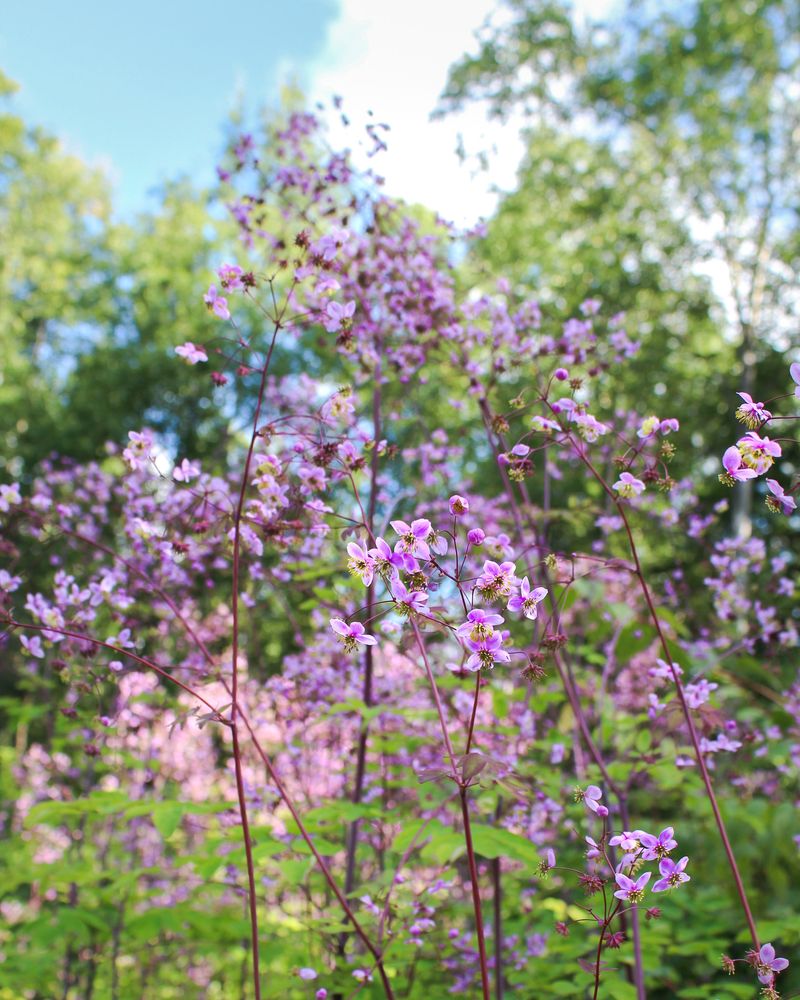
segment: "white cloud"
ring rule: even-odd
[[[491,0],[407,0],[403,5],[371,0],[341,0],[340,16],[332,25],[323,57],[311,70],[312,98],[328,102],[333,94],[341,96],[353,126],[335,139],[352,145],[370,111],[375,122],[385,122],[392,130],[385,135],[389,148],[370,163],[386,180],[387,193],[425,204],[464,226],[490,214],[496,202],[491,186],[512,187],[522,150],[517,127],[488,123],[483,109],[475,105],[459,115],[433,122],[429,118],[445,85],[449,66],[475,45],[474,32],[497,5]],[[455,151],[459,132],[464,134],[469,151],[496,147],[488,174],[460,163]],[[360,164],[367,163],[365,143]]]

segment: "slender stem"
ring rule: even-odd
[[[242,827],[249,889],[249,911],[251,930],[253,971],[255,1000],[261,999],[258,917],[255,890],[255,874],[245,792],[242,775],[241,752],[237,730],[239,667],[239,602],[241,543],[241,523],[245,499],[250,476],[250,468],[259,431],[259,425],[271,359],[281,325],[280,319],[276,317],[270,343],[262,372],[253,419],[251,435],[242,473],[233,524],[232,595],[232,647],[231,692],[232,703],[230,712],[238,805]]]
[[[372,941],[356,917],[346,897],[340,889],[327,864],[319,852],[298,811],[287,792],[269,757],[261,745],[247,716],[240,712],[240,718],[250,736],[253,746],[265,767],[270,778],[291,815],[302,837],[315,859],[327,883],[353,927],[355,932],[375,960],[387,999],[393,1000],[394,995],[384,967],[382,952]]]
[[[133,660],[153,671],[196,699],[213,713],[215,720],[229,726],[228,720],[223,717],[215,707],[196,691],[176,678],[163,668],[146,658],[134,653],[130,650],[105,641],[99,640],[91,636],[73,631],[68,629],[32,623],[22,622],[9,617],[5,622],[13,629],[17,628],[37,632],[51,632],[110,650],[116,654]]]
[[[248,883],[248,901],[255,997],[259,1000],[261,994],[260,987],[259,936],[254,862],[242,770],[242,757],[238,733],[238,723],[233,723],[231,727],[236,786],[245,852]]]
[[[377,504],[377,485],[379,466],[379,450],[378,446],[381,430],[381,372],[382,342],[379,334],[376,339],[376,364],[373,382],[374,386],[372,399],[373,445],[370,468],[370,490],[365,525],[370,538],[374,540],[374,523]],[[369,733],[369,724],[367,720],[362,720],[359,732],[355,778],[352,797],[352,803],[357,804],[361,801],[366,773],[366,761]],[[345,876],[345,893],[349,894],[353,888],[355,880],[355,865],[360,824],[360,820],[357,816],[350,825],[347,838]],[[368,707],[372,705],[373,651],[372,646],[366,646],[364,656],[363,702]],[[375,592],[374,581],[367,587],[366,613],[367,621],[372,619]],[[344,949],[345,935],[340,938],[340,952]]]
[[[641,929],[638,907],[633,907],[630,911],[631,924],[633,940],[634,964],[633,970],[634,974],[634,983],[637,995],[637,1000],[646,1000],[646,995],[641,937]],[[631,826],[627,806],[626,797],[623,795],[619,797],[620,816],[624,830],[630,830]]]
[[[465,754],[469,754],[473,737],[476,716],[481,686],[481,674],[480,670],[476,672],[476,683],[472,709],[468,730],[467,740]]]
[[[503,1000],[504,986],[503,953],[502,886],[502,876],[500,858],[493,858],[491,862],[493,892],[494,959],[495,1000]],[[495,812],[495,823],[499,822],[502,811],[502,799],[499,795]]]
[[[465,839],[468,863],[469,867],[479,953],[483,1000],[491,1000],[491,994],[489,978],[480,893],[476,860],[473,846],[467,797],[467,788],[462,786],[460,790],[461,809],[464,826]]]
[[[710,778],[692,714],[687,701],[680,676],[674,666],[668,643],[640,562],[638,550],[625,506],[611,491],[603,478],[581,448],[577,446],[570,436],[574,451],[607,493],[613,497],[625,529],[636,575],[666,662],[669,666],[683,716],[687,726],[695,757],[734,881],[755,950],[760,947],[758,933],[735,856]]]
[[[444,711],[436,682],[431,669],[424,642],[415,619],[411,617],[411,625],[421,654],[432,693],[438,716],[446,750],[456,783],[460,784],[460,779],[457,771],[456,758],[445,720]]]

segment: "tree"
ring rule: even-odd
[[[505,24],[485,27],[477,55],[464,57],[452,70],[441,106],[454,109],[471,99],[486,99],[493,114],[504,118],[521,109],[531,121],[529,157],[522,171],[517,201],[533,196],[536,210],[550,194],[548,164],[539,157],[539,138],[565,134],[563,155],[572,162],[578,136],[593,156],[592,174],[602,165],[616,177],[606,186],[591,178],[591,186],[641,199],[651,218],[639,217],[641,256],[649,245],[677,265],[678,293],[682,298],[692,264],[714,275],[726,337],[736,348],[736,388],[751,392],[757,364],[789,345],[797,312],[796,279],[800,262],[798,207],[800,200],[800,112],[795,96],[800,85],[799,8],[786,0],[770,0],[744,5],[702,0],[669,9],[660,4],[629,3],[624,14],[611,23],[578,23],[565,3],[509,0]],[[620,205],[610,192],[597,209],[621,233],[632,202]],[[554,220],[567,230],[583,200],[580,188],[568,212],[558,200]],[[749,494],[744,490],[735,521],[738,532],[748,531]],[[647,176],[626,184],[626,175],[639,164],[646,164]],[[683,227],[683,254],[664,236]],[[599,217],[588,212],[582,233],[593,232]],[[587,255],[592,239],[577,243],[578,257]],[[511,244],[507,256],[523,256]],[[509,212],[505,201],[498,218]],[[667,384],[671,394],[681,383]]]

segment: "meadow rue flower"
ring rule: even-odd
[[[396,577],[392,582],[391,589],[393,598],[397,604],[397,610],[402,614],[408,615],[413,612],[423,612],[428,601],[428,594],[422,591],[409,591],[407,587]]]
[[[377,640],[373,636],[366,634],[364,626],[359,622],[348,623],[342,619],[333,617],[330,621],[331,628],[339,637],[348,652],[350,652],[357,648],[357,644],[370,645],[377,645]]]
[[[738,420],[750,429],[755,429],[761,424],[771,419],[772,413],[766,409],[764,402],[755,402],[747,392],[738,392],[737,394],[743,401],[736,410],[736,416]]]
[[[485,532],[479,528],[473,528],[468,531],[467,535],[467,539],[470,545],[477,547],[483,544],[486,537]]]
[[[641,439],[645,439],[654,435],[659,429],[661,421],[659,417],[655,416],[650,416],[643,421],[636,435]]]
[[[318,973],[313,968],[304,967],[297,970],[297,974],[300,979],[306,981],[312,981],[318,978]]]
[[[230,291],[234,291],[243,288],[243,283],[242,278],[243,272],[241,267],[227,263],[220,266],[217,271],[218,277],[223,288]]]
[[[355,543],[349,543],[347,546],[347,551],[350,557],[348,561],[348,570],[354,575],[359,577],[364,585],[367,586],[372,582],[374,575],[374,563],[365,549]]]
[[[468,500],[462,496],[458,495],[452,495],[449,500],[449,507],[450,513],[454,516],[459,516],[468,513],[470,508]]]
[[[623,833],[611,837],[609,841],[609,846],[620,846],[624,851],[628,852],[638,850],[640,845],[638,838],[633,832],[623,831]]]
[[[645,484],[640,480],[628,472],[622,472],[618,481],[613,484],[613,489],[618,492],[620,498],[630,498],[636,495],[640,495],[645,489]]]
[[[736,446],[741,454],[744,465],[754,470],[757,475],[762,475],[773,465],[775,458],[781,457],[782,451],[780,445],[767,437],[761,437],[754,431],[750,431],[738,441]]]
[[[384,574],[398,570],[403,570],[407,572],[416,572],[419,568],[416,560],[409,553],[392,550],[388,543],[382,537],[376,537],[376,547],[369,550],[368,554],[378,572]]]
[[[554,373],[555,378],[560,381],[565,381],[568,379],[569,375],[568,371],[563,368],[557,368]]]
[[[330,333],[335,333],[341,330],[348,331],[352,326],[352,317],[354,316],[356,303],[352,301],[343,305],[335,301],[329,301],[326,306],[323,321],[326,331]]]
[[[200,362],[206,362],[208,357],[204,349],[200,346],[193,344],[190,340],[181,345],[174,348],[175,354],[185,359],[189,364],[194,365]]]
[[[763,984],[770,985],[774,980],[775,974],[784,971],[789,965],[788,959],[776,957],[775,949],[771,943],[767,943],[761,946],[757,954],[757,963],[756,967],[759,981]]]
[[[677,842],[673,838],[674,829],[671,826],[661,831],[657,838],[643,831],[636,831],[636,834],[644,850],[642,857],[645,861],[656,860],[664,857],[669,853],[677,846]]]
[[[794,393],[795,397],[800,398],[800,363],[795,362],[790,365],[790,373],[792,380],[797,384]]]
[[[175,481],[188,483],[194,478],[199,476],[201,471],[199,466],[195,463],[190,462],[188,459],[184,458],[179,466],[175,466],[172,474]]]
[[[489,560],[484,563],[483,571],[476,583],[476,588],[482,596],[491,601],[510,595],[514,580],[515,563],[507,561],[500,564]]]
[[[324,988],[320,988],[315,994],[315,1000],[327,1000],[328,996],[328,991]]]
[[[590,860],[601,856],[601,852],[600,847],[594,839],[588,836],[584,838],[588,846],[586,853],[586,858]]]
[[[604,817],[608,816],[608,809],[600,801],[603,794],[601,789],[597,786],[593,785],[589,785],[583,793],[583,800],[586,806],[600,817]]]
[[[214,312],[218,317],[224,320],[230,319],[230,311],[229,311],[226,298],[217,294],[216,286],[212,284],[204,296],[204,300],[209,310]]]
[[[676,887],[681,884],[690,880],[690,876],[686,875],[684,871],[688,862],[688,857],[685,856],[676,863],[668,858],[662,859],[659,864],[659,870],[662,878],[655,882],[652,888],[652,892],[659,892],[668,890]]]
[[[20,639],[21,644],[30,655],[39,659],[44,658],[45,653],[42,645],[40,637],[37,635],[30,637],[21,634]]]
[[[744,465],[741,453],[737,447],[731,446],[723,453],[722,462],[725,472],[719,475],[719,480],[725,485],[733,486],[735,482],[745,481],[756,477],[757,474],[755,470]]]
[[[474,671],[493,668],[495,662],[510,662],[510,655],[502,647],[503,638],[499,633],[493,632],[492,634],[477,642],[469,638],[465,641],[472,653],[465,665],[467,670]]]
[[[8,512],[12,504],[20,504],[22,500],[20,491],[19,484],[15,483],[9,484],[0,484],[0,512]]]
[[[430,550],[426,540],[431,533],[431,522],[426,519],[415,519],[410,525],[401,520],[394,520],[389,523],[400,538],[394,549],[399,552],[407,552],[424,559],[430,558]]]
[[[494,633],[494,626],[504,623],[504,618],[498,614],[487,612],[482,609],[473,609],[468,614],[466,621],[457,627],[456,635],[461,638],[468,638],[478,642]]]
[[[659,430],[662,435],[667,435],[672,432],[678,432],[680,426],[679,421],[675,418],[668,418],[660,421]]]
[[[783,487],[775,480],[769,479],[765,481],[767,486],[772,495],[766,497],[766,504],[769,509],[775,513],[781,513],[788,516],[796,509],[796,502],[793,497],[785,493]]]
[[[531,590],[528,578],[524,577],[520,586],[520,594],[512,596],[509,600],[507,606],[510,611],[522,611],[525,617],[531,620],[535,620],[538,614],[537,605],[547,596],[548,592],[547,588],[539,587]]]
[[[579,413],[573,418],[580,436],[589,443],[593,443],[597,441],[599,436],[607,434],[610,428],[596,419],[593,415],[586,413]]]
[[[615,880],[619,888],[614,894],[616,898],[633,903],[638,903],[643,899],[645,888],[651,877],[651,872],[645,872],[635,881],[623,874],[618,872],[615,876]]]
[[[531,420],[531,426],[533,430],[547,433],[560,430],[559,426],[556,422],[538,415],[535,415]]]

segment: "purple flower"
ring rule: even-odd
[[[679,421],[675,418],[668,418],[660,421],[659,432],[665,436],[671,432],[678,432],[679,428]]]
[[[230,313],[227,304],[227,299],[217,294],[216,286],[212,284],[209,287],[208,291],[204,297],[204,301],[210,311],[212,311],[220,318],[226,320],[230,319]]]
[[[175,466],[173,470],[173,477],[176,481],[188,483],[194,478],[200,475],[200,467],[196,464],[189,461],[188,459],[184,458],[179,466]]]
[[[613,485],[613,489],[616,490],[621,498],[629,498],[642,493],[645,489],[645,483],[628,472],[622,472],[618,481]]]
[[[493,626],[504,623],[504,618],[497,614],[478,609],[474,609],[469,612],[466,620],[456,630],[456,635],[462,638],[468,638],[478,642],[494,633]]]
[[[796,502],[792,496],[786,494],[778,482],[769,478],[765,483],[773,497],[766,497],[767,506],[776,513],[781,513],[789,516],[796,508]]]
[[[205,349],[188,341],[181,345],[175,348],[175,354],[183,358],[193,365],[199,362],[206,362],[208,359]]]
[[[722,462],[725,472],[733,485],[733,481],[744,481],[750,479],[755,478],[757,474],[754,470],[743,465],[742,456],[739,450],[734,445],[727,449],[723,455]],[[724,479],[724,475],[719,478]]]
[[[20,504],[22,501],[18,483],[13,483],[9,484],[0,484],[0,512],[8,512],[13,504]]]
[[[603,793],[599,787],[594,785],[589,785],[586,789],[583,795],[583,799],[587,807],[592,811],[596,813],[601,817],[608,816],[608,809],[600,801]]]
[[[315,994],[315,1000],[327,1000],[328,995],[328,991],[324,988],[320,988]]]
[[[494,632],[479,642],[467,638],[467,645],[472,652],[465,665],[467,670],[474,671],[482,669],[492,669],[495,662],[510,662],[510,656],[502,647],[502,636],[498,633]]]
[[[350,557],[348,561],[348,568],[351,573],[359,577],[364,585],[367,586],[372,582],[374,575],[374,563],[366,551],[355,543],[349,543],[347,547],[347,551]]]
[[[422,591],[416,591],[410,592],[407,588],[399,579],[395,579],[392,583],[392,595],[398,606],[397,610],[402,614],[408,614],[412,612],[421,612],[425,610],[424,607],[428,600],[428,594]]]
[[[792,380],[797,384],[793,394],[798,398],[800,398],[800,363],[795,362],[790,365],[790,373]]]
[[[611,837],[609,841],[609,846],[621,846],[624,852],[637,851],[640,845],[637,836],[633,832],[623,831],[622,834]]]
[[[418,570],[418,565],[414,557],[405,552],[393,551],[386,541],[380,537],[376,537],[376,547],[369,550],[368,554],[377,570],[382,573],[388,572],[390,568],[414,572]]]
[[[676,863],[669,858],[662,859],[659,864],[659,870],[662,877],[652,887],[652,892],[659,892],[668,890],[690,880],[690,876],[685,874],[684,870],[688,862],[688,857],[685,856]]]
[[[484,531],[478,527],[468,530],[467,537],[469,544],[476,547],[481,545],[485,539],[486,536]]]
[[[537,605],[547,596],[548,590],[542,587],[538,587],[531,591],[529,581],[526,576],[522,581],[520,588],[520,594],[511,597],[508,602],[508,609],[511,611],[522,611],[525,617],[531,620],[535,620],[538,614]]]
[[[657,838],[643,831],[635,831],[642,846],[645,850],[642,856],[643,860],[649,861],[663,858],[673,850],[677,846],[677,842],[673,838],[674,831],[672,827],[668,827],[661,831]]]
[[[661,419],[654,415],[644,419],[636,435],[643,440],[653,436],[660,429]]]
[[[651,872],[644,872],[635,882],[627,876],[621,873],[615,874],[615,880],[620,888],[614,893],[614,897],[634,903],[638,903],[643,899],[645,887],[649,881],[651,876]]]
[[[312,981],[318,978],[318,973],[313,968],[304,967],[297,970],[297,974],[300,979],[306,981]]]
[[[745,466],[755,470],[757,475],[761,475],[769,470],[776,458],[781,457],[782,452],[780,444],[766,437],[761,437],[754,431],[748,431],[736,444]]]
[[[469,501],[461,495],[455,494],[449,498],[449,507],[450,513],[454,516],[459,516],[468,513],[470,508]]]
[[[335,333],[341,330],[348,330],[352,325],[352,318],[355,312],[355,302],[352,301],[343,305],[337,302],[334,301],[327,303],[323,320],[325,328],[329,333]]]
[[[787,959],[783,958],[777,958],[774,947],[771,943],[766,943],[759,948],[758,955],[757,973],[759,981],[763,984],[768,985],[772,983],[774,979],[774,974],[782,972],[788,967],[789,963]]]
[[[332,618],[330,621],[331,628],[340,636],[343,643],[348,652],[353,651],[359,643],[365,645],[377,645],[377,640],[373,636],[365,634],[365,627],[359,622],[354,622],[348,625],[347,622],[339,618]]]
[[[400,537],[400,540],[395,547],[396,551],[410,553],[425,559],[430,558],[430,550],[426,540],[431,533],[431,522],[426,519],[416,519],[409,525],[401,520],[390,521],[391,526]]]
[[[242,276],[243,273],[242,268],[237,265],[223,264],[217,271],[218,276],[221,284],[224,289],[231,291],[239,290],[243,287]]]
[[[763,423],[771,419],[772,413],[766,409],[764,402],[755,402],[747,392],[738,392],[737,394],[743,401],[736,410],[736,417],[749,428],[754,429]]]
[[[534,431],[544,432],[557,431],[561,429],[559,425],[554,421],[548,419],[540,415],[535,415],[531,421],[531,426]]]
[[[21,635],[20,640],[21,644],[30,655],[36,658],[44,658],[45,653],[39,636],[35,635],[29,639],[26,635]]]
[[[514,581],[515,563],[507,561],[501,564],[491,561],[486,561],[483,568],[483,572],[476,582],[476,587],[483,596],[490,600],[494,600],[500,597],[509,595]]]
[[[557,368],[554,373],[554,378],[560,381],[564,381],[568,379],[569,375],[568,371],[563,368]]]
[[[589,846],[586,855],[586,859],[593,859],[601,856],[601,851],[599,846],[593,838],[586,836],[585,841]]]

